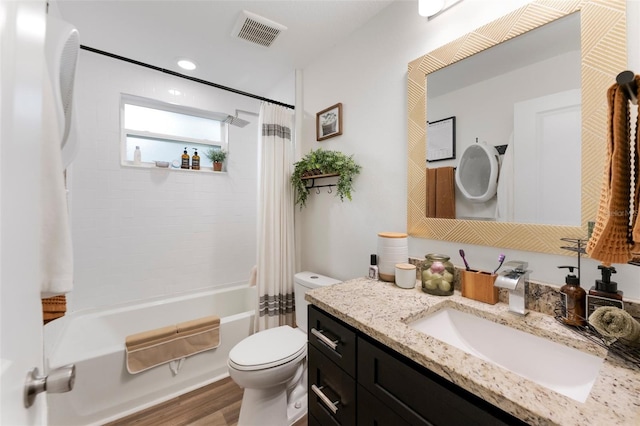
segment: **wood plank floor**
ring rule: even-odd
[[[237,426],[243,390],[233,382],[231,378],[226,378],[209,385],[180,396],[161,404],[154,406],[107,424],[106,426],[127,426],[131,425],[146,426]],[[307,426],[307,416],[294,424],[294,426]],[[285,425],[270,425],[264,424],[263,426],[287,426]]]

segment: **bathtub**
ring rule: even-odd
[[[141,303],[124,305],[113,308],[89,310],[74,312],[44,326],[45,371],[73,363],[76,367],[76,379],[74,388],[71,392],[60,394],[46,394],[49,415],[48,424],[65,426],[102,424],[122,417],[227,377],[227,355],[235,344],[252,333],[256,301],[256,289],[245,285],[236,285],[224,288]],[[134,375],[126,371],[124,346],[125,336],[132,334],[215,314],[221,317],[219,348],[187,357],[175,375],[168,363]]]

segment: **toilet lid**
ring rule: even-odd
[[[298,357],[306,352],[307,335],[303,332],[288,326],[282,326],[258,332],[246,338],[233,347],[229,354],[229,360],[233,367],[242,370],[254,370],[270,368],[286,363]]]

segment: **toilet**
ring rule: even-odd
[[[263,425],[286,426],[294,423],[307,413],[307,370],[306,366],[307,344],[307,303],[304,298],[305,293],[311,289],[339,283],[338,280],[310,272],[301,272],[294,275],[295,310],[297,329],[287,325],[260,331],[242,340],[231,349],[228,360],[229,375],[244,391],[239,417],[238,426]]]
[[[455,182],[461,194],[470,202],[479,203],[487,201],[496,195],[499,169],[499,154],[495,147],[489,145],[484,142],[480,142],[469,146],[464,150],[455,173]]]

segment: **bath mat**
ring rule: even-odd
[[[127,336],[125,344],[127,371],[132,374],[136,374],[157,366],[187,357],[198,353],[217,348],[220,343],[220,318],[216,316],[210,316]]]

